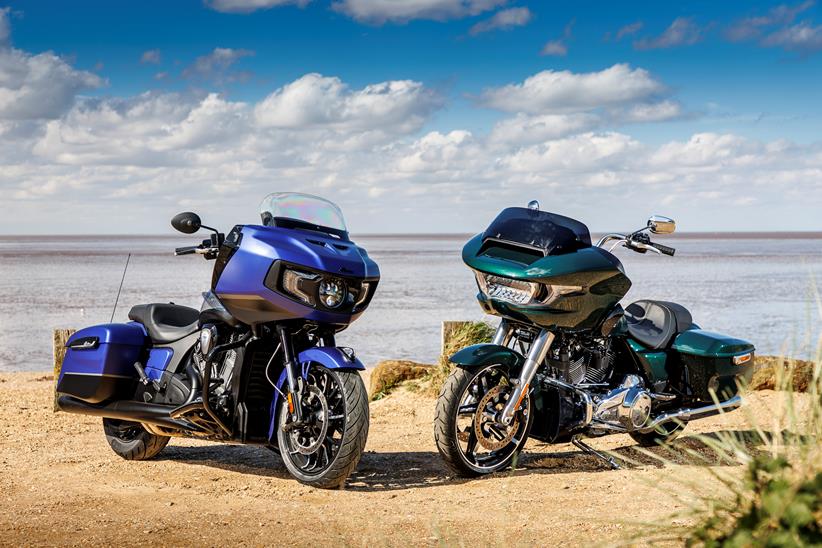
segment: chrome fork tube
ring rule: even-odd
[[[510,425],[519,406],[523,398],[527,393],[530,383],[539,367],[543,362],[552,343],[555,337],[552,333],[543,328],[532,343],[518,379],[512,381],[514,385],[514,389],[509,398],[499,420],[502,424]]]
[[[499,324],[497,328],[493,338],[492,343],[497,345],[506,346],[510,340],[512,334],[512,330],[510,324],[507,319],[502,319]]]

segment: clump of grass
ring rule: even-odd
[[[768,424],[761,424],[763,418],[750,416],[751,432],[723,433],[694,436],[723,461],[745,465],[745,472],[741,475],[735,467],[722,471],[711,469],[712,482],[710,487],[692,484],[685,476],[672,475],[671,480],[682,488],[678,497],[692,509],[685,515],[693,524],[681,530],[667,532],[655,539],[678,540],[689,546],[822,546],[822,376],[822,343],[819,356],[814,362],[777,359],[768,376],[769,387],[779,391],[781,410],[766,418]],[[649,526],[644,532],[645,540],[654,539],[654,526]],[[700,456],[686,449],[687,453],[698,461]],[[799,395],[795,388],[800,388],[807,394]],[[696,504],[687,503],[688,498],[696,500]],[[671,446],[665,449],[672,452],[678,450]],[[708,457],[703,456],[705,464],[709,465]],[[657,454],[655,458],[668,462]]]
[[[383,398],[389,394],[397,387],[404,382],[422,378],[428,376],[432,370],[433,366],[406,360],[386,360],[379,363],[372,372],[370,378],[370,385],[371,401],[375,401]]]
[[[494,334],[495,329],[485,322],[467,322],[455,327],[448,335],[443,345],[443,352],[437,365],[432,368],[429,377],[430,384],[428,393],[438,395],[453,367],[449,360],[454,353],[463,348],[471,345],[490,342]]]
[[[772,390],[777,389],[777,378],[780,374],[785,375],[790,372],[789,378],[792,390],[799,392],[807,392],[813,378],[814,362],[810,361],[774,356],[756,356],[756,370],[749,385],[750,390]]]

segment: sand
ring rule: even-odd
[[[51,412],[52,382],[42,373],[4,373],[0,379],[0,545],[61,545],[100,544],[179,545],[185,544],[298,545],[552,545],[563,543],[617,542],[636,532],[638,522],[670,524],[669,515],[683,507],[671,477],[685,477],[702,485],[706,492],[716,491],[710,468],[741,473],[741,467],[715,462],[710,466],[689,462],[664,466],[650,463],[615,472],[569,445],[550,446],[530,441],[516,471],[468,481],[449,478],[434,445],[432,431],[434,398],[402,389],[371,405],[371,430],[365,454],[345,490],[327,491],[306,487],[291,479],[278,456],[264,448],[174,439],[155,461],[127,462],[116,456],[105,443],[99,418]],[[765,391],[749,396],[746,410],[691,423],[686,434],[749,430],[748,416],[764,422],[779,405],[780,393]],[[590,441],[595,447],[636,458],[630,437],[619,435]],[[695,438],[684,436],[676,447],[704,448]]]

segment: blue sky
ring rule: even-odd
[[[536,197],[602,231],[653,212],[680,214],[689,230],[822,229],[809,210],[822,204],[822,156],[819,143],[822,47],[822,10],[815,2],[507,2],[500,0],[299,0],[217,0],[158,2],[0,2],[0,139],[7,153],[0,152],[0,201],[12,213],[0,221],[0,232],[42,232],[29,213],[46,209],[64,218],[70,232],[105,232],[125,196],[134,204],[126,214],[135,232],[166,231],[164,215],[182,207],[214,208],[208,194],[218,192],[221,206],[214,215],[224,222],[246,222],[264,193],[291,189],[319,193],[341,202],[355,231],[376,232],[479,230],[498,206]],[[720,214],[730,205],[744,212],[732,221]],[[308,105],[285,100],[288,93],[311,97]],[[37,70],[54,73],[36,82]]]

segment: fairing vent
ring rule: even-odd
[[[487,257],[506,260],[525,265],[529,265],[546,256],[544,251],[536,248],[495,239],[491,238],[487,238],[483,243],[480,249],[479,254]]]

